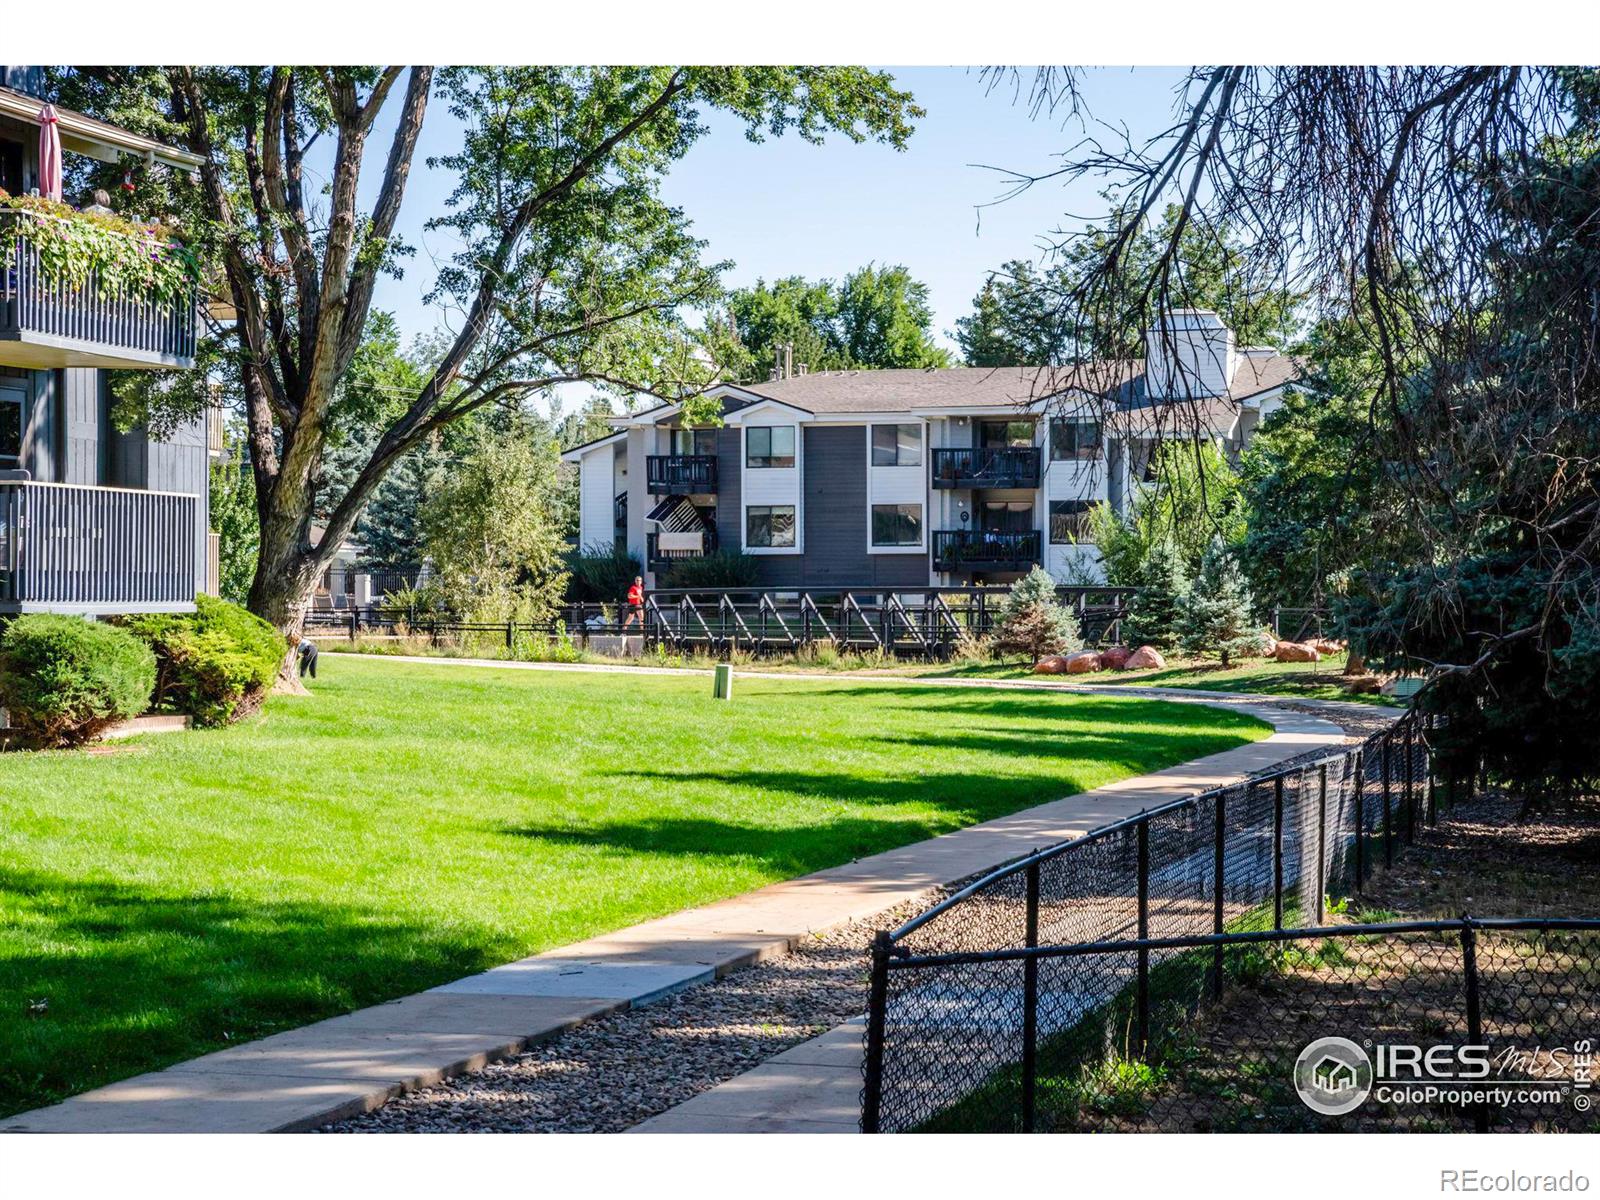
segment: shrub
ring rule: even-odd
[[[640,560],[624,548],[618,547],[611,550],[588,549],[571,554],[568,559],[568,599],[574,601],[618,601],[624,597],[635,576],[644,574]]]
[[[662,586],[674,588],[739,588],[756,586],[760,580],[760,563],[758,557],[733,550],[720,550],[711,554],[674,561],[664,574]]]
[[[156,614],[123,619],[129,630],[150,645],[158,661],[156,703],[189,714],[201,725],[225,725],[257,711],[276,677],[286,652],[285,640],[274,627],[237,605],[204,594],[196,597],[197,611],[191,615]]]
[[[65,615],[31,614],[15,618],[0,636],[0,702],[8,711],[11,723],[33,742],[45,746],[77,745],[96,737],[109,726],[143,712],[149,704],[156,677],[156,662],[149,648],[125,630]]]

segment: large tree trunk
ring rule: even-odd
[[[274,693],[308,694],[297,673],[297,649],[321,564],[315,551],[309,551],[299,536],[299,523],[269,520],[263,526],[258,562],[249,597],[249,609],[270,623],[284,635],[287,644]]]

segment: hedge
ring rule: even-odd
[[[8,711],[10,723],[34,743],[46,747],[79,745],[100,735],[107,727],[146,711],[156,679],[156,663],[152,650],[126,630],[68,615],[30,614],[17,617],[0,634],[0,702]]]
[[[257,711],[277,676],[288,647],[276,628],[239,606],[205,594],[197,596],[195,614],[156,614],[124,618],[125,628],[151,646],[157,661],[156,705],[189,714],[201,725],[226,725]]]

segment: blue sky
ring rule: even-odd
[[[983,165],[1042,172],[1084,134],[1080,126],[1047,116],[1033,117],[1008,86],[989,92],[977,70],[922,67],[890,70],[927,111],[905,151],[836,138],[816,147],[791,136],[750,144],[737,123],[712,117],[710,131],[673,170],[665,185],[666,198],[684,209],[714,260],[732,260],[731,285],[790,274],[836,278],[868,262],[903,264],[928,285],[941,340],[967,310],[986,273],[1012,257],[1035,257],[1069,215],[1099,215],[1098,183],[1046,183],[1002,204],[978,210],[1005,190],[1005,181]],[[384,281],[376,303],[395,312],[407,335],[429,332],[445,317],[421,302],[434,274],[432,262],[447,257],[455,244],[447,231],[428,233],[420,228],[427,216],[441,212],[453,181],[444,173],[426,169],[419,160],[457,146],[460,128],[437,100],[431,105],[416,172],[410,184],[400,231],[418,250],[401,281]],[[1096,117],[1143,135],[1164,128],[1171,116],[1177,70],[1099,68],[1090,72],[1086,87]],[[375,187],[389,130],[379,129],[369,152],[368,185]]]

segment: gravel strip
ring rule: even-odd
[[[960,883],[871,917],[807,939],[793,951],[682,992],[651,1005],[587,1022],[521,1055],[435,1086],[406,1094],[365,1115],[325,1126],[318,1132],[568,1132],[620,1132],[739,1075],[788,1048],[865,1012],[869,941],[875,931],[895,927],[959,887]],[[1393,721],[1398,713],[1380,708],[1351,716],[1285,702],[1281,707],[1337,719],[1356,741]]]
[[[874,931],[893,927],[946,894],[941,888],[921,899],[807,939],[794,951],[676,994],[647,1007],[592,1020],[521,1055],[436,1086],[409,1093],[366,1115],[323,1127],[317,1132],[619,1132],[747,1071],[780,1052],[865,1012],[868,946]]]

